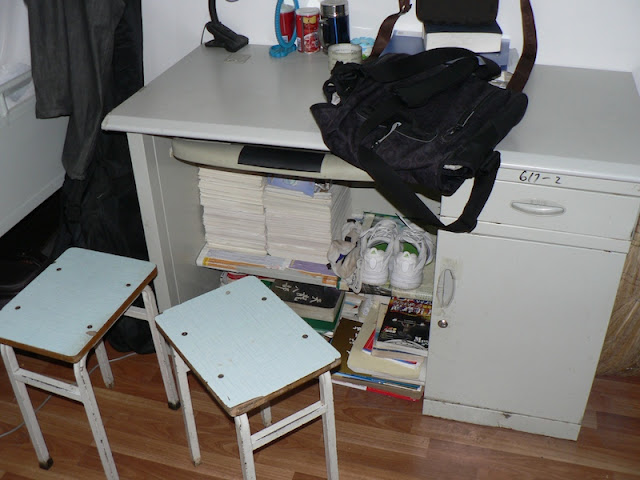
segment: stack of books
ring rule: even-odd
[[[266,255],[266,236],[263,197],[266,182],[264,176],[242,173],[225,171],[220,169],[200,168],[198,172],[199,181],[200,201],[203,208],[203,222],[205,230],[205,239],[208,246],[212,248],[261,255]]]
[[[349,187],[324,182],[320,183],[201,167],[198,171],[200,202],[203,208],[203,221],[206,243],[197,260],[198,265],[237,271],[242,271],[241,266],[283,269],[288,267],[315,276],[322,276],[324,283],[335,285],[338,279],[327,268],[327,253],[333,239],[339,237],[342,227],[351,213],[351,195]]]
[[[337,384],[379,393],[398,398],[415,401],[423,397],[426,377],[426,357],[419,356],[412,360],[379,357],[372,355],[368,345],[375,333],[377,321],[380,315],[384,316],[387,310],[387,304],[376,302],[362,320],[341,317],[332,338],[332,344],[341,353],[342,361],[338,371],[333,374],[332,381]]]
[[[503,47],[503,33],[498,23],[494,21],[493,23],[474,25],[423,23],[423,36],[426,50],[445,47],[456,47],[465,48],[477,53],[493,53],[500,52]],[[508,42],[506,46],[508,51]]]
[[[266,215],[267,247],[268,254],[278,257],[291,258],[321,264],[327,264],[327,252],[333,238],[339,238],[341,229],[351,212],[351,198],[349,189],[341,185],[310,182],[311,186],[305,182],[283,184],[281,179],[270,179],[264,191],[264,203]]]

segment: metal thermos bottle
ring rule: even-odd
[[[350,41],[348,0],[323,0],[320,5],[320,9],[321,41],[322,49],[326,52],[329,46],[334,44],[351,42]]]

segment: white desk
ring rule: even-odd
[[[456,296],[448,308],[440,291],[434,303],[434,319],[447,321],[451,327],[433,329],[426,392],[434,385],[434,395],[426,400],[424,413],[568,438],[577,436],[623,262],[629,246],[640,199],[640,101],[631,74],[536,65],[525,91],[531,99],[525,118],[498,147],[503,159],[491,203],[472,235],[439,235],[436,279],[444,271],[455,271],[462,296]],[[157,296],[161,310],[189,299],[218,285],[218,272],[195,266],[196,256],[205,243],[197,187],[197,166],[178,161],[170,156],[171,137],[310,149],[326,151],[308,106],[323,100],[321,86],[329,75],[326,56],[293,54],[281,60],[268,57],[267,47],[251,45],[236,53],[199,47],[107,116],[102,127],[128,133],[150,260],[158,265]],[[548,191],[570,201],[568,221],[535,219],[528,222],[505,211],[500,203],[511,191],[527,193],[527,202]],[[478,379],[470,388],[449,389],[458,367],[472,382],[506,363],[512,366],[505,379],[529,378],[526,388],[504,383],[484,388]],[[527,288],[550,285],[578,284],[590,276],[599,278],[600,305],[585,321],[580,318],[592,292],[573,288],[567,297],[561,289],[519,293],[518,284]],[[459,341],[454,335],[466,321],[465,331],[474,333],[463,341],[478,345],[464,360],[446,347]],[[452,217],[464,199],[466,185],[457,194],[442,203],[443,217]],[[563,308],[541,310],[538,293],[553,295]],[[536,325],[536,311],[544,315],[548,335],[528,336]],[[474,293],[482,291],[491,301],[479,318]],[[584,340],[569,333],[582,331],[581,320],[590,326],[583,333],[589,337],[583,348],[565,348]],[[520,317],[517,302],[536,307],[515,326],[511,319]],[[556,402],[546,401],[571,382],[577,386]],[[478,250],[491,253],[491,266],[476,262]],[[606,274],[591,271],[585,262],[597,261]],[[574,376],[571,355],[585,361]],[[359,202],[381,202],[374,191]],[[520,270],[514,259],[526,258],[535,253]],[[532,367],[541,355],[545,356],[544,369]],[[493,320],[486,329],[476,329],[486,317]],[[532,343],[539,340],[546,344],[542,352]],[[561,337],[552,326],[563,325]],[[589,202],[575,200],[588,194]],[[491,387],[496,395],[483,395]],[[496,355],[487,355],[488,344]],[[610,211],[611,205],[625,212]],[[507,285],[509,294],[500,295]],[[553,184],[561,176],[563,184]],[[553,337],[563,341],[546,342]],[[538,277],[530,277],[536,268]]]

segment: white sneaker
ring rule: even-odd
[[[417,288],[422,283],[424,266],[433,260],[434,245],[429,234],[417,228],[406,227],[402,229],[396,240],[396,251],[390,265],[390,282],[392,287],[408,290]]]
[[[381,220],[375,226],[363,233],[361,247],[361,282],[366,284],[379,286],[387,283],[389,276],[389,262],[395,252],[396,238],[398,232],[398,228],[396,222],[389,220]]]

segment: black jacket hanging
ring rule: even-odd
[[[71,245],[141,259],[148,257],[126,134],[101,131],[101,124],[106,114],[144,85],[142,53],[142,25],[141,0],[25,0],[28,7],[33,77],[36,93],[37,117],[70,116],[62,161],[67,174],[61,192],[62,216],[53,255],[54,259]],[[111,330],[107,337],[112,346],[121,351],[134,350],[142,354],[153,350],[148,324],[124,316]]]

